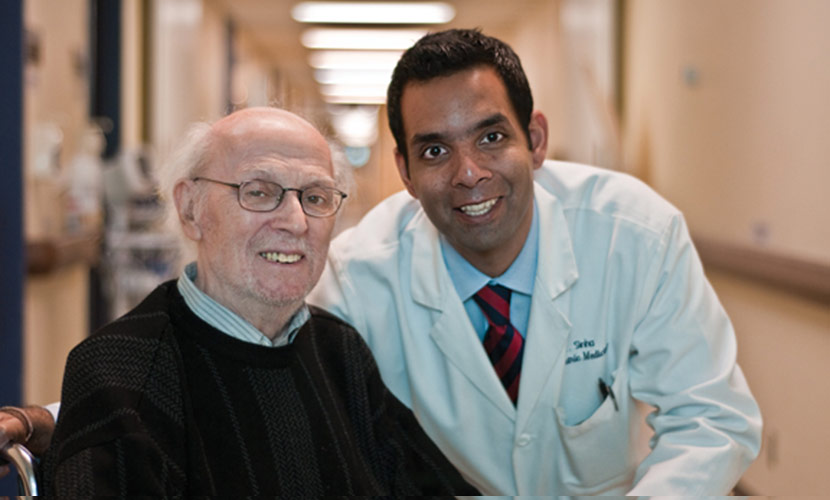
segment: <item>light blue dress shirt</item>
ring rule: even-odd
[[[442,235],[440,241],[444,261],[456,290],[463,303],[474,328],[482,342],[488,328],[488,322],[484,314],[473,298],[476,293],[487,284],[499,284],[512,290],[510,305],[510,318],[512,325],[525,337],[528,329],[532,290],[536,273],[538,250],[539,227],[537,208],[534,200],[531,228],[521,252],[507,270],[500,276],[492,278],[477,269],[459,254]]]
[[[218,330],[232,337],[242,341],[268,347],[279,347],[290,344],[296,336],[298,331],[310,318],[310,312],[305,302],[301,308],[291,319],[284,329],[272,340],[246,320],[213,299],[196,287],[195,282],[197,275],[196,263],[192,262],[186,266],[184,271],[177,282],[177,287],[189,308],[201,319]]]

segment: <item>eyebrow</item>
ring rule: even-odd
[[[503,123],[508,121],[506,116],[501,113],[497,113],[480,121],[475,126],[470,129],[470,132],[481,130],[498,124]]]
[[[243,177],[250,177],[251,180],[255,179],[262,180],[268,180],[270,181],[273,177],[273,173],[267,170],[260,168],[256,167],[247,170],[243,168],[239,173]]]
[[[508,121],[506,116],[501,113],[496,113],[477,122],[467,129],[464,134],[465,136],[473,134],[483,129]],[[431,133],[417,134],[413,135],[412,145],[415,146],[425,143],[439,141],[449,136],[450,135],[442,132],[429,132]]]

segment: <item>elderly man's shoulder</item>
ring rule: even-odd
[[[171,281],[159,286],[131,311],[100,329],[73,349],[68,356],[63,384],[61,414],[75,408],[96,414],[94,418],[104,418],[117,408],[136,407],[145,395],[166,401],[178,401],[180,395],[177,380],[177,352],[170,321],[169,305],[175,296],[175,282]]]
[[[170,334],[170,322],[169,305],[174,296],[175,282],[171,281],[159,286],[131,311],[99,329],[72,350],[67,361],[67,368],[93,360],[106,360],[105,365],[121,366],[125,363],[134,366],[156,358],[159,348],[171,344],[164,338]]]
[[[312,305],[308,305],[311,314],[310,331],[315,340],[309,344],[315,345],[314,349],[327,358],[332,365],[339,365],[343,362],[352,364],[361,371],[375,367],[374,359],[368,346],[363,338],[352,325],[322,308]],[[307,334],[305,340],[309,339]]]
[[[334,336],[343,337],[349,341],[354,341],[358,343],[363,343],[362,338],[352,325],[341,318],[320,307],[309,304],[309,310],[311,314],[311,323],[313,323],[313,328],[316,334],[324,336]]]
[[[170,305],[177,295],[175,291],[176,285],[175,280],[170,280],[158,286],[130,311],[96,331],[90,338],[94,338],[102,336],[125,336],[150,339],[157,338],[170,322]]]

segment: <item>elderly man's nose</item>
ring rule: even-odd
[[[283,195],[282,201],[273,213],[272,224],[275,228],[286,230],[295,234],[300,234],[306,231],[307,227],[307,215],[304,213],[300,199],[300,193],[293,191],[286,191]]]

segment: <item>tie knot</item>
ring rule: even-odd
[[[510,322],[510,304],[511,290],[501,285],[492,285],[488,284],[476,293],[473,298],[482,310],[490,323],[500,327]]]

